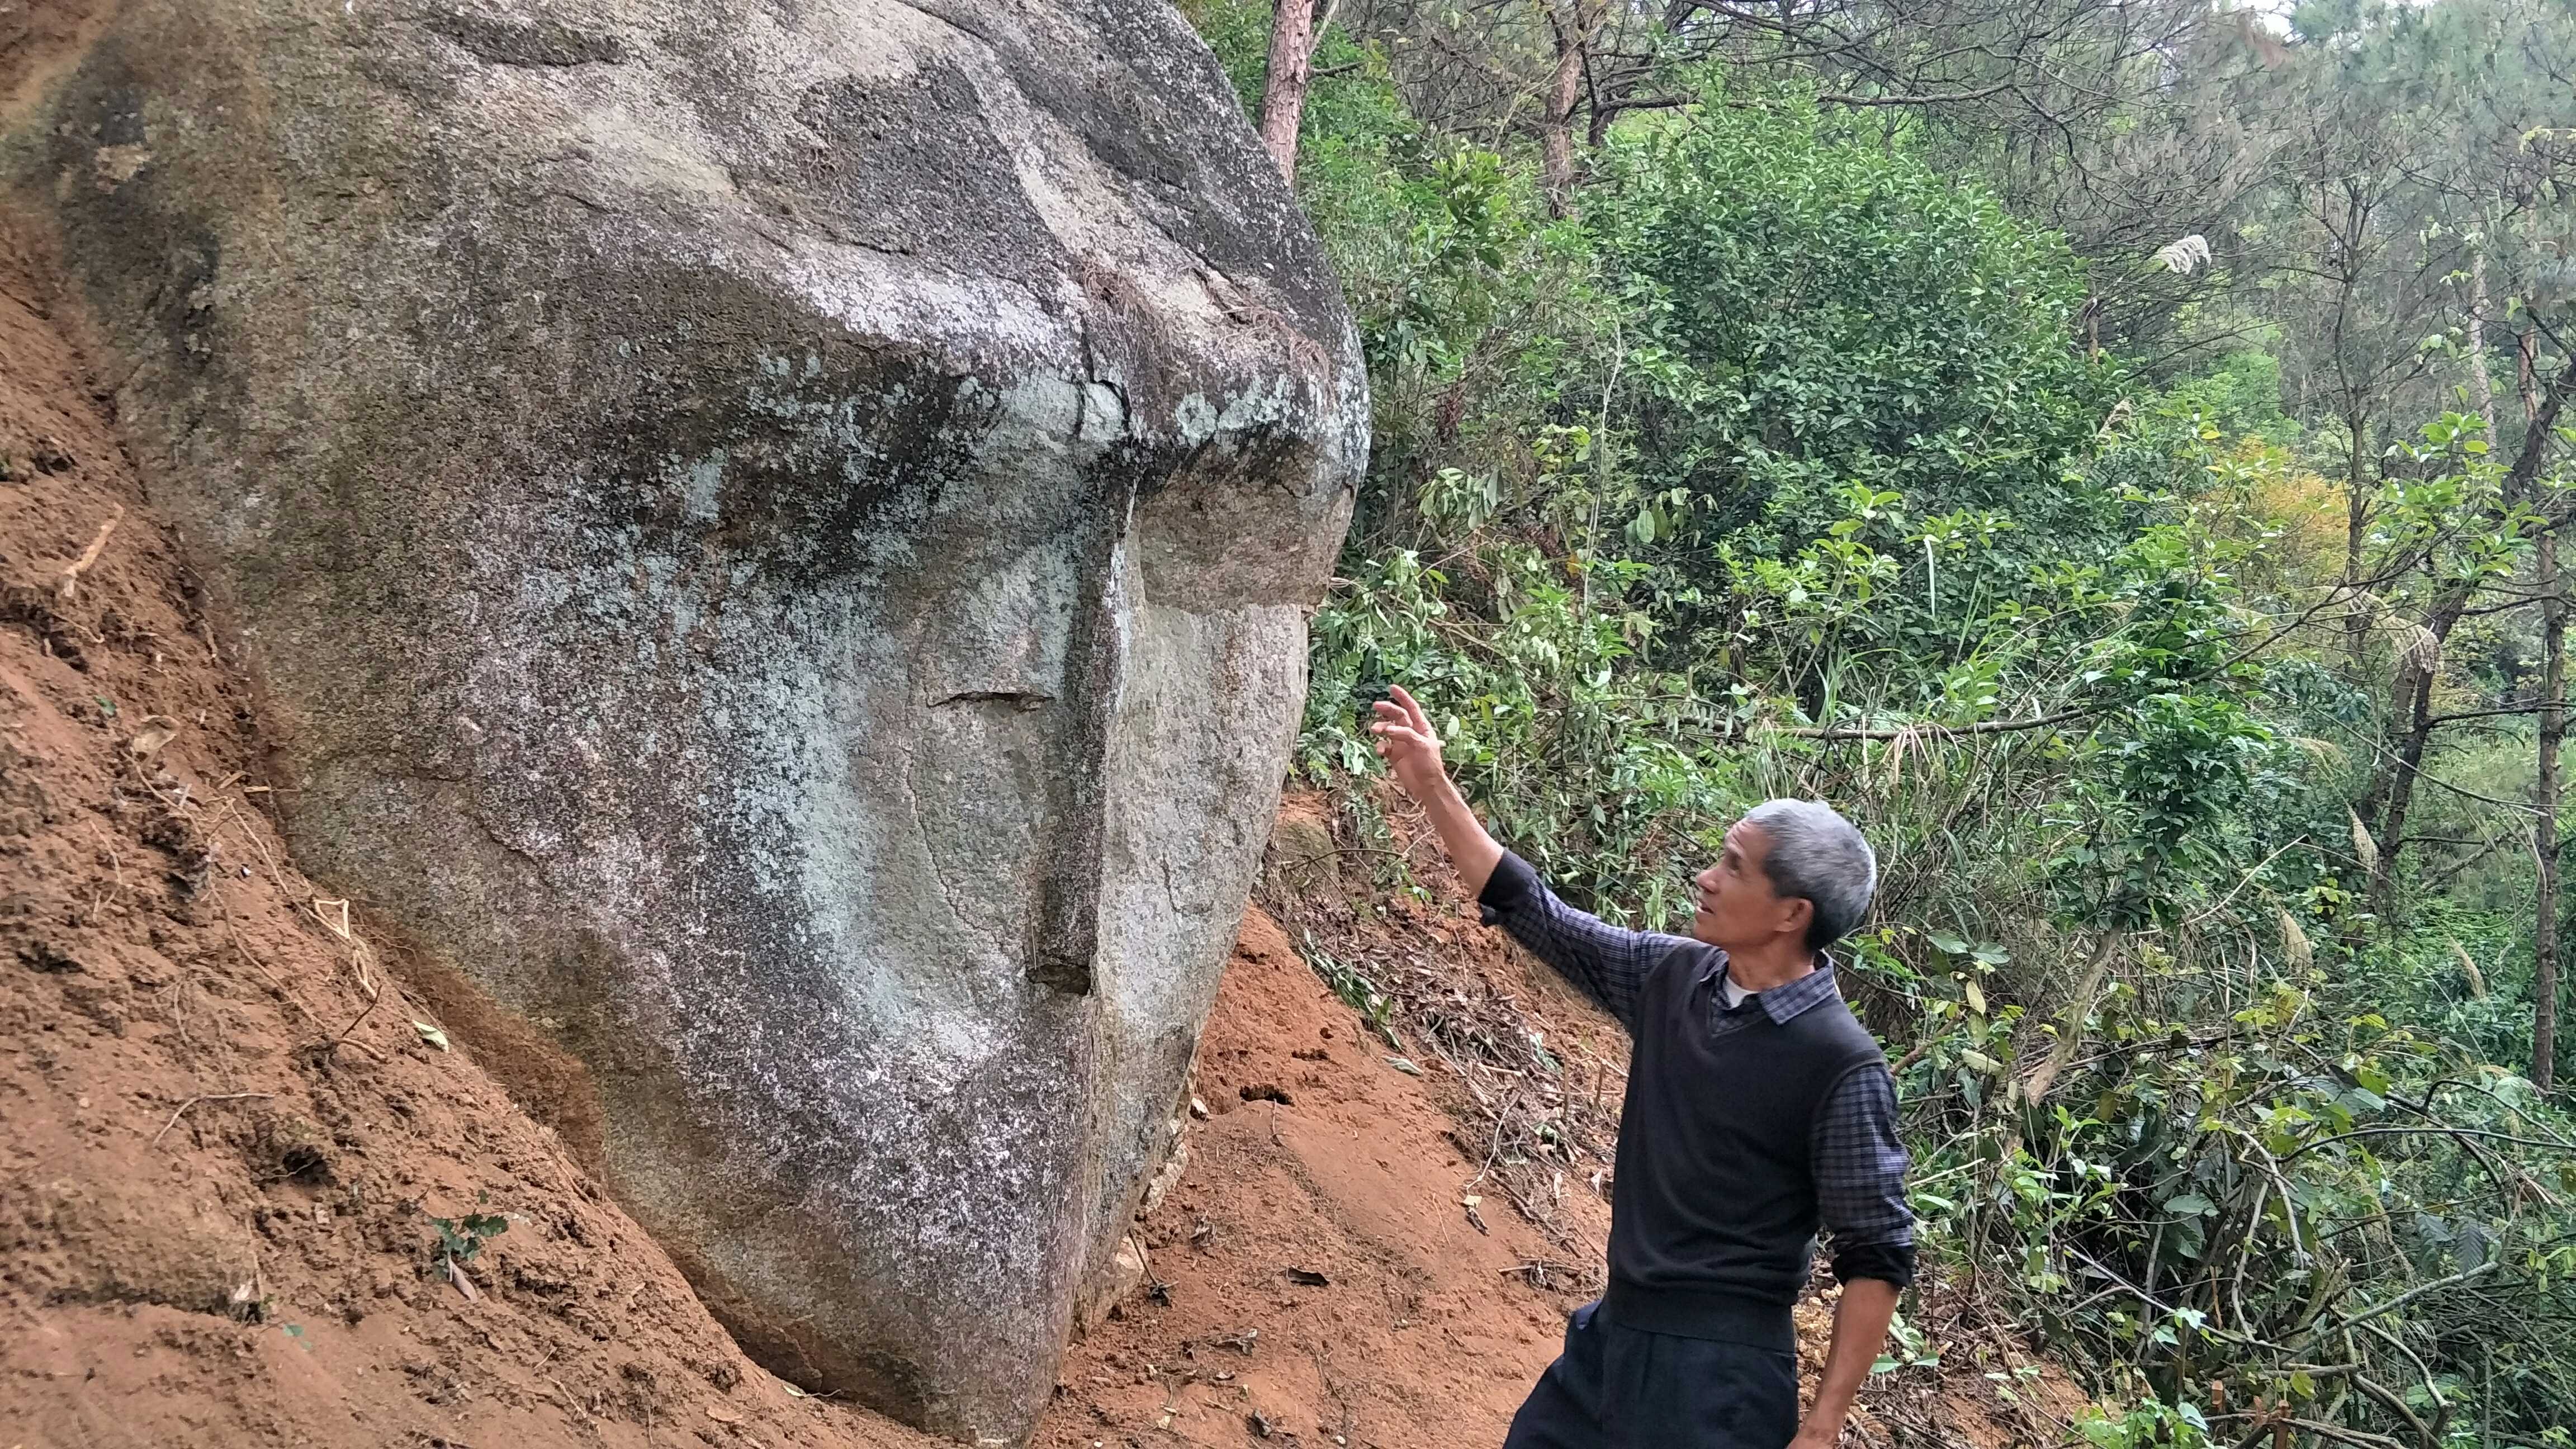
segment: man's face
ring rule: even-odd
[[[1694,878],[1695,909],[1692,935],[1701,942],[1739,953],[1768,943],[1786,931],[1804,932],[1808,903],[1801,899],[1784,899],[1775,892],[1765,867],[1770,843],[1764,830],[1739,821],[1727,831],[1719,859]]]

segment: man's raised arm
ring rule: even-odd
[[[1445,770],[1436,733],[1422,708],[1399,686],[1374,707],[1378,719],[1370,726],[1378,750],[1400,787],[1425,810],[1464,882],[1475,892],[1486,924],[1497,925],[1592,998],[1633,1033],[1637,991],[1651,966],[1682,941],[1676,937],[1618,928],[1566,904],[1542,884],[1525,861],[1503,849],[1484,829]]]
[[[1424,809],[1468,891],[1481,896],[1505,851],[1484,829],[1445,770],[1437,735],[1420,705],[1399,685],[1391,690],[1392,699],[1374,704],[1376,719],[1370,727],[1376,749],[1405,793]]]

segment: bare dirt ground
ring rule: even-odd
[[[893,1449],[932,1441],[844,1405],[799,1396],[742,1357],[664,1256],[458,1042],[439,1043],[455,983],[429,978],[295,871],[271,819],[265,719],[172,535],[155,520],[34,258],[0,236],[0,1384],[0,1447],[382,1445],[516,1449],[680,1445]],[[1560,1340],[1564,1312],[1596,1289],[1623,1044],[1616,1027],[1488,931],[1422,851],[1428,900],[1383,893],[1334,843],[1313,802],[1298,800],[1264,895],[1280,915],[1250,912],[1201,1050],[1186,1171],[1142,1228],[1149,1281],[1072,1350],[1038,1442],[1046,1446],[1491,1445]],[[1985,1334],[1945,1365],[1874,1388],[1856,1444],[2042,1444],[2052,1414],[2017,1411],[2002,1392],[2073,1403],[2061,1379],[2027,1382],[2009,1343]],[[1387,1040],[1318,975],[1332,966],[1362,972],[1396,999]],[[472,1216],[507,1223],[451,1274],[440,1246]],[[1801,1311],[1810,1364],[1821,1356],[1828,1310],[1821,1298]]]
[[[392,961],[293,869],[269,817],[260,719],[170,535],[154,520],[28,255],[0,240],[0,836],[0,1445],[69,1449],[151,1445],[645,1446],[911,1446],[931,1441],[839,1406],[799,1398],[742,1357],[664,1256],[460,1048],[441,1051],[414,1023],[439,1024]],[[461,1270],[473,1296],[438,1265],[436,1223],[477,1215],[507,1223]]]
[[[1041,1444],[1239,1445],[1261,1436],[1288,1443],[1403,1446],[1498,1444],[1513,1408],[1555,1351],[1573,1292],[1532,1290],[1523,1267],[1558,1255],[1538,1231],[1494,1198],[1479,1232],[1462,1204],[1477,1167],[1449,1136],[1456,1122],[1420,1080],[1386,1064],[1392,1051],[1323,986],[1268,915],[1249,914],[1202,1047],[1193,1093],[1211,1115],[1189,1132],[1185,1176],[1146,1225],[1150,1275],[1166,1286],[1133,1296],[1070,1357]],[[1607,1206],[1596,1201],[1582,1212],[1595,1234],[1606,1232]]]

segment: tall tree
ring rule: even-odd
[[[1564,217],[1572,212],[1575,177],[1573,125],[1583,93],[1587,59],[1594,36],[1610,7],[1609,0],[1543,0],[1556,52],[1540,128],[1543,181],[1551,214]]]
[[[2435,711],[2432,688],[2439,671],[2443,647],[2468,610],[2480,582],[2474,577],[2454,577],[2439,583],[2421,626],[2430,646],[2410,651],[2399,670],[2400,717],[2396,747],[2380,774],[2386,804],[2379,818],[2379,848],[2369,870],[2369,897],[2374,914],[2385,920],[2393,918],[2398,861],[2418,780],[2433,732],[2443,721]],[[2506,512],[2525,505],[2533,497],[2539,474],[2557,441],[2557,422],[2571,389],[2576,391],[2576,357],[2543,385],[2532,405],[2521,446],[2503,481],[2495,508],[2469,527],[2492,529],[2502,523]]]
[[[1297,166],[1298,144],[1304,108],[1312,78],[1312,59],[1316,43],[1333,16],[1331,0],[1275,0],[1259,125],[1260,136],[1284,177],[1293,182]]]
[[[2545,1091],[2553,1085],[2559,969],[2558,934],[2558,865],[2559,765],[2565,730],[2565,606],[2559,570],[2557,530],[2563,515],[2540,531],[2536,583],[2543,622],[2543,674],[2539,723],[2534,851],[2536,864],[2534,1031],[2531,1079]]]

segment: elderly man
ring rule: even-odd
[[[1563,1350],[1516,1415],[1506,1449],[1824,1449],[1837,1443],[1855,1393],[1877,1355],[1914,1258],[1892,1079],[1881,1050],[1842,1001],[1826,949],[1860,923],[1875,887],[1875,856],[1852,825],[1823,803],[1777,799],[1751,811],[1727,832],[1720,860],[1696,877],[1692,939],[1619,929],[1563,903],[1485,832],[1445,772],[1435,730],[1401,688],[1374,707],[1376,747],[1403,789],[1423,807],[1485,917],[1582,988],[1627,1029],[1634,1045],[1618,1140],[1606,1295],[1573,1313]],[[1801,1423],[1791,1308],[1807,1282],[1812,1242],[1820,1226],[1830,1235],[1842,1292],[1817,1397]]]

